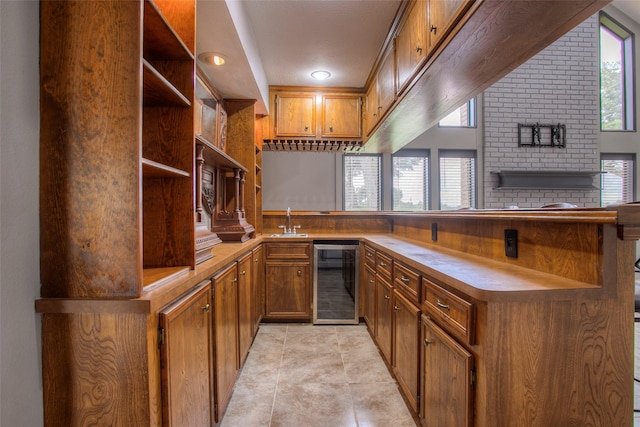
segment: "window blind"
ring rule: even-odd
[[[392,209],[396,211],[421,211],[429,209],[429,154],[428,150],[408,150],[400,151],[392,157],[393,178],[392,198],[393,202]]]
[[[626,203],[631,202],[635,200],[635,154],[603,154],[601,156],[601,171],[606,173],[601,174],[601,207],[613,204]]]
[[[440,202],[440,210],[452,210],[464,208],[476,208],[476,156],[475,151],[463,150],[444,150],[439,153]]]
[[[343,159],[344,185],[343,192],[344,202],[344,210],[351,211],[363,210],[362,211],[381,210],[381,157],[378,155],[361,155],[344,155]]]

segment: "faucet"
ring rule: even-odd
[[[291,211],[290,207],[288,207],[286,213],[286,223],[287,224],[278,226],[279,228],[283,229],[283,234],[297,234],[297,229],[301,228],[301,226],[300,225],[294,226],[291,225]]]

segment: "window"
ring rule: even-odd
[[[475,151],[463,150],[444,150],[439,152],[440,210],[451,210],[463,208],[476,208],[476,156]]]
[[[611,204],[615,204],[631,202],[635,200],[635,190],[634,186],[635,180],[635,154],[603,154],[601,156],[601,171],[606,173],[601,174],[601,206],[603,207]]]
[[[600,85],[601,131],[622,131],[635,129],[634,111],[633,64],[633,35],[623,27],[605,14],[600,14]]]
[[[439,126],[444,127],[476,127],[476,98],[473,98],[465,104],[452,112],[439,122]]]
[[[393,155],[392,159],[393,177],[393,186],[392,193],[393,205],[392,209],[396,211],[423,211],[429,209],[429,187],[428,183],[429,171],[429,150],[403,150]]]
[[[344,187],[343,192],[344,202],[344,210],[351,211],[358,210],[362,211],[381,210],[381,159],[380,155],[361,155],[344,155],[343,159]]]

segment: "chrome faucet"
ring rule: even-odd
[[[288,207],[286,213],[286,223],[287,224],[278,226],[279,228],[283,229],[283,234],[297,234],[297,229],[301,228],[301,226],[300,225],[294,226],[291,225],[291,211],[290,207]]]

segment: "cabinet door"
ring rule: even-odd
[[[257,246],[252,252],[253,261],[252,272],[252,282],[254,303],[252,304],[253,310],[253,336],[257,333],[260,323],[264,314],[264,301],[265,297],[264,293],[265,285],[264,262],[262,246]]]
[[[388,50],[380,68],[377,78],[378,83],[378,120],[384,115],[395,99],[396,90],[395,79],[394,56],[394,50],[392,45]]]
[[[237,267],[234,263],[226,269],[214,276],[214,294],[213,298],[214,314],[215,373],[215,420],[219,422],[228,402],[239,371],[238,360],[238,335],[237,326],[238,318]]]
[[[275,101],[276,105],[276,119],[275,131],[277,136],[315,136],[316,130],[316,120],[315,95],[293,94],[278,94]]]
[[[376,277],[376,317],[375,330],[376,342],[387,362],[391,364],[392,332],[392,316],[393,312],[391,299],[393,288],[378,274]]]
[[[420,415],[426,426],[471,426],[473,409],[472,382],[473,356],[438,326],[429,317],[422,315],[423,354],[421,368],[422,394]]]
[[[365,98],[365,112],[364,116],[365,126],[365,131],[366,135],[369,135],[370,131],[374,128],[377,123],[379,117],[378,100],[378,91],[377,78],[375,78],[367,91]]]
[[[266,266],[266,312],[264,316],[274,318],[288,318],[307,319],[312,317],[311,305],[310,264],[306,262],[267,261]]]
[[[160,312],[160,327],[164,337],[160,350],[161,364],[161,389],[164,424],[168,426],[179,426],[192,425],[207,426],[212,425],[212,392],[210,365],[212,348],[211,343],[211,283],[207,281],[183,298]]]
[[[239,361],[238,365],[242,366],[252,344],[254,327],[253,320],[253,302],[254,302],[252,285],[251,281],[252,277],[252,254],[250,253],[242,257],[238,262],[238,280],[237,284],[238,296],[238,335]]]
[[[331,138],[359,138],[362,134],[362,129],[361,125],[362,117],[361,107],[362,101],[360,95],[327,95],[323,97],[322,122],[322,131],[321,136]]]
[[[427,8],[425,0],[416,0],[410,7],[410,11],[396,39],[396,55],[398,86],[398,92],[400,93],[413,74],[419,67],[426,57],[427,49]]]
[[[430,50],[435,47],[437,43],[441,40],[450,28],[452,24],[461,14],[468,0],[429,0],[429,26],[428,49]]]
[[[413,410],[417,413],[418,411],[420,351],[420,309],[406,298],[394,288],[393,301],[393,306],[394,314],[393,323],[394,327],[393,336],[393,370],[400,386]]]
[[[364,319],[369,329],[375,337],[375,273],[366,265],[363,283],[364,293]]]

